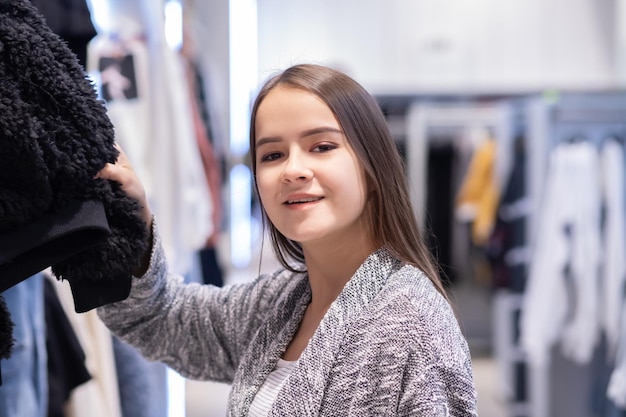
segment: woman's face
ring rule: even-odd
[[[303,90],[278,86],[271,90],[258,107],[255,121],[256,175],[259,194],[269,219],[284,236],[303,245],[320,243],[325,245],[359,241],[367,237],[365,209],[367,193],[363,171],[338,122],[328,106],[316,96]]]

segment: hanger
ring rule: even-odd
[[[578,133],[567,138],[564,142],[568,144],[575,144],[584,142],[588,139],[582,134]]]

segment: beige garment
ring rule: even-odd
[[[59,299],[85,353],[86,357],[86,366],[92,376],[91,380],[79,386],[73,390],[64,410],[66,417],[121,417],[121,409],[112,339],[111,334],[98,317],[95,309],[84,313],[75,313],[74,304],[69,284],[65,281],[60,281],[50,275],[46,274],[53,283]]]

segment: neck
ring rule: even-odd
[[[303,247],[312,294],[311,308],[325,311],[336,298],[359,267],[369,255],[379,247],[372,242],[351,242],[350,244],[340,245],[307,245]]]

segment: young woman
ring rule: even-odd
[[[261,89],[252,110],[250,146],[256,185],[275,252],[284,267],[272,274],[260,276],[250,282],[221,288],[183,283],[183,279],[168,272],[157,227],[145,199],[144,190],[122,152],[117,163],[103,168],[100,177],[120,182],[127,193],[144,207],[143,215],[152,232],[152,252],[146,255],[143,267],[136,271],[129,299],[97,309],[100,316],[112,331],[139,349],[149,359],[162,361],[187,378],[221,381],[232,384],[228,416],[476,416],[476,398],[469,350],[422,238],[411,207],[402,162],[377,103],[358,83],[339,71],[316,65],[297,65],[271,78]]]

